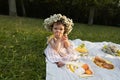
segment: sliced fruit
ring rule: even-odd
[[[85,74],[91,75],[92,73],[93,72],[89,69],[87,70],[85,70]]]
[[[82,67],[84,70],[88,70],[89,68],[90,67],[86,64],[83,64]]]

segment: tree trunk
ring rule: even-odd
[[[9,15],[12,16],[17,16],[16,4],[15,0],[8,0],[9,6]]]
[[[95,8],[94,7],[90,7],[89,17],[88,22],[89,25],[92,25],[93,23],[94,18],[94,14]]]
[[[24,2],[25,1],[21,0],[21,4],[23,13],[23,16],[26,16],[25,5],[24,7]]]

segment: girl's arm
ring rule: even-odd
[[[70,46],[70,42],[67,40],[65,41],[64,42],[64,47],[67,48]]]
[[[54,39],[51,39],[49,43],[50,43],[51,47],[58,52],[60,48],[61,44],[60,40],[58,39],[52,38]]]
[[[69,43],[68,36],[66,35],[63,36],[64,43],[64,47],[67,48],[70,46],[70,41]]]

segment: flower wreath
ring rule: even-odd
[[[46,30],[51,31],[52,31],[53,24],[58,21],[59,21],[63,22],[61,23],[65,25],[66,33],[67,34],[69,34],[71,32],[72,28],[72,27],[74,24],[72,20],[73,19],[70,19],[63,15],[59,14],[55,14],[51,16],[50,17],[45,19],[43,24]]]

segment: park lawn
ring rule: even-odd
[[[44,50],[46,46],[46,37],[50,35],[51,35],[51,33],[46,31],[43,26],[43,20],[41,19],[29,18],[17,17],[13,17],[0,15],[0,80],[45,80],[46,68],[45,61]],[[86,40],[94,42],[100,42],[105,41],[117,43],[119,44],[120,42],[120,36],[119,38],[120,32],[120,27],[106,26],[98,25],[94,25],[90,26],[86,24],[83,24],[75,23],[74,27],[72,31],[69,35],[69,38],[72,40],[78,38],[82,40]]]

